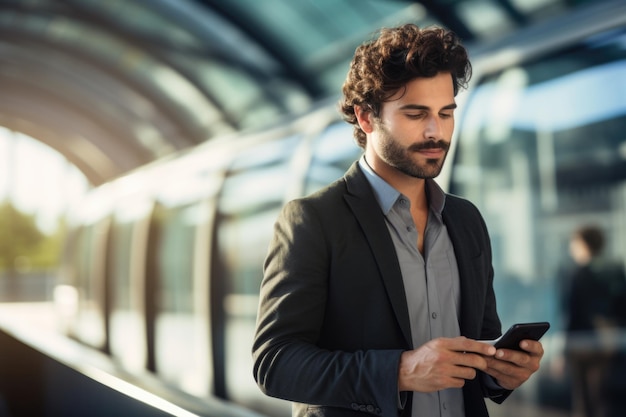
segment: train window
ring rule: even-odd
[[[610,32],[592,38],[573,47],[529,63],[505,69],[482,79],[468,97],[467,112],[458,127],[459,136],[450,188],[451,192],[465,196],[479,206],[487,222],[492,239],[499,311],[504,325],[520,321],[548,320],[553,323],[552,337],[556,337],[562,329],[560,308],[563,268],[571,262],[567,251],[569,237],[580,225],[593,224],[604,228],[607,239],[606,255],[624,260],[626,255],[626,143],[623,133],[626,127],[626,33]],[[545,397],[557,398],[556,383],[541,392]],[[550,339],[546,338],[546,349],[551,350]],[[548,353],[545,362],[552,361]],[[550,365],[542,367],[548,373]]]
[[[325,186],[342,177],[351,164],[358,159],[362,151],[360,147],[356,144],[353,134],[353,126],[347,123],[342,121],[329,125],[313,143],[311,152],[312,156],[304,190],[305,194],[309,194]]]
[[[223,363],[224,386],[221,394],[238,403],[277,416],[290,414],[290,406],[287,402],[267,397],[257,387],[252,375],[252,362],[251,353],[258,303],[258,295],[262,274],[262,266],[277,215],[292,184],[301,175],[294,175],[291,164],[291,158],[299,142],[298,137],[290,137],[251,148],[238,155],[224,183],[222,195],[218,204],[217,225],[217,256],[212,275],[216,281],[214,299],[217,305],[223,307],[215,312],[215,320],[223,325],[223,333],[216,336],[223,346],[216,354],[216,363]]]
[[[210,366],[211,353],[207,306],[209,302],[208,273],[207,259],[209,255],[208,243],[209,235],[206,226],[210,209],[204,201],[177,207],[156,206],[150,237],[150,259],[153,264],[149,266],[149,275],[153,282],[156,296],[154,324],[155,364],[156,372],[165,380],[192,394],[204,396],[210,392],[213,372]]]

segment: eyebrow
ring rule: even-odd
[[[428,106],[416,104],[407,104],[400,107],[400,110],[425,110],[429,111],[432,109]],[[455,103],[451,103],[441,108],[441,110],[453,110],[457,108],[457,104]]]

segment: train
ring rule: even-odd
[[[68,236],[59,274],[57,298],[65,335],[108,355],[115,364],[130,374],[150,373],[169,388],[195,397],[216,397],[271,417],[290,416],[289,402],[264,396],[253,381],[251,350],[263,264],[276,216],[287,201],[313,192],[341,177],[362,152],[352,137],[352,127],[342,120],[336,108],[338,97],[332,97],[302,114],[291,116],[261,130],[233,133],[156,161],[93,189],[67,215]],[[521,321],[550,321],[553,327],[543,339],[546,353],[541,371],[515,395],[531,407],[568,408],[567,378],[549,366],[562,358],[562,316],[559,305],[561,277],[568,264],[567,243],[572,231],[580,224],[598,224],[607,231],[607,254],[621,260],[626,259],[626,35],[626,1],[609,1],[591,5],[521,30],[506,38],[469,48],[475,74],[467,90],[458,95],[455,136],[444,170],[437,180],[446,191],[466,197],[480,207],[489,229],[493,247],[496,295],[503,327]]]

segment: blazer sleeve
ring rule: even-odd
[[[321,216],[308,199],[291,201],[283,209],[275,225],[274,234],[264,266],[264,276],[261,286],[257,327],[253,347],[254,377],[262,391],[268,395],[297,402],[352,409],[365,409],[374,413],[389,416],[398,414],[397,374],[401,350],[367,350],[347,351],[319,348],[318,343],[324,322],[329,292],[329,277],[331,269],[329,227],[327,215],[321,222]]]

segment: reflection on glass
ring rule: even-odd
[[[223,333],[226,394],[233,401],[277,417],[290,415],[290,403],[263,395],[253,379],[251,351],[256,322],[256,315],[258,304],[258,294],[262,278],[262,265],[272,233],[272,228],[287,192],[296,178],[292,175],[288,175],[290,160],[298,143],[297,138],[288,138],[281,141],[275,141],[241,154],[234,162],[232,171],[225,180],[223,194],[219,204],[217,237],[220,263],[218,276],[223,293],[222,310],[225,325]]]
[[[110,243],[108,274],[112,284],[110,291],[111,296],[110,331],[110,347],[112,355],[125,367],[132,370],[143,370],[146,365],[146,349],[145,330],[141,289],[136,277],[131,277],[132,263],[133,223],[116,221],[113,225],[111,232]]]
[[[601,42],[590,42],[523,66],[508,69],[484,79],[469,98],[468,111],[458,128],[460,134],[450,191],[468,198],[479,206],[487,222],[492,239],[498,307],[504,326],[523,321],[550,321],[554,326],[545,339],[546,356],[540,374],[517,395],[537,406],[552,406],[565,410],[571,409],[571,395],[567,370],[555,364],[562,363],[564,322],[560,308],[563,270],[572,263],[567,251],[571,232],[584,224],[596,224],[607,231],[607,255],[623,260],[626,256],[626,159],[624,154],[626,122],[626,85],[619,80],[626,79],[626,53],[623,34],[614,32],[603,37]]]
[[[353,134],[353,126],[341,121],[327,127],[318,138],[316,138],[312,146],[312,159],[307,175],[304,193],[309,194],[325,186],[342,177],[350,165],[359,158],[362,151],[360,147],[356,144]]]
[[[205,306],[208,302],[208,286],[202,284],[207,282],[207,270],[197,266],[202,264],[209,253],[197,253],[197,249],[207,249],[199,240],[206,236],[206,231],[202,226],[207,217],[202,213],[208,209],[206,204],[201,203],[171,209],[162,207],[157,208],[151,235],[151,244],[154,248],[153,257],[157,300],[155,322],[155,343],[156,371],[165,380],[176,385],[193,394],[203,396],[209,393],[211,381],[208,317]]]
[[[103,297],[103,280],[101,267],[104,241],[106,235],[105,220],[104,224],[96,223],[81,229],[78,240],[77,248],[79,253],[78,258],[78,287],[80,292],[76,330],[78,338],[89,345],[102,349],[105,344],[105,327]]]

